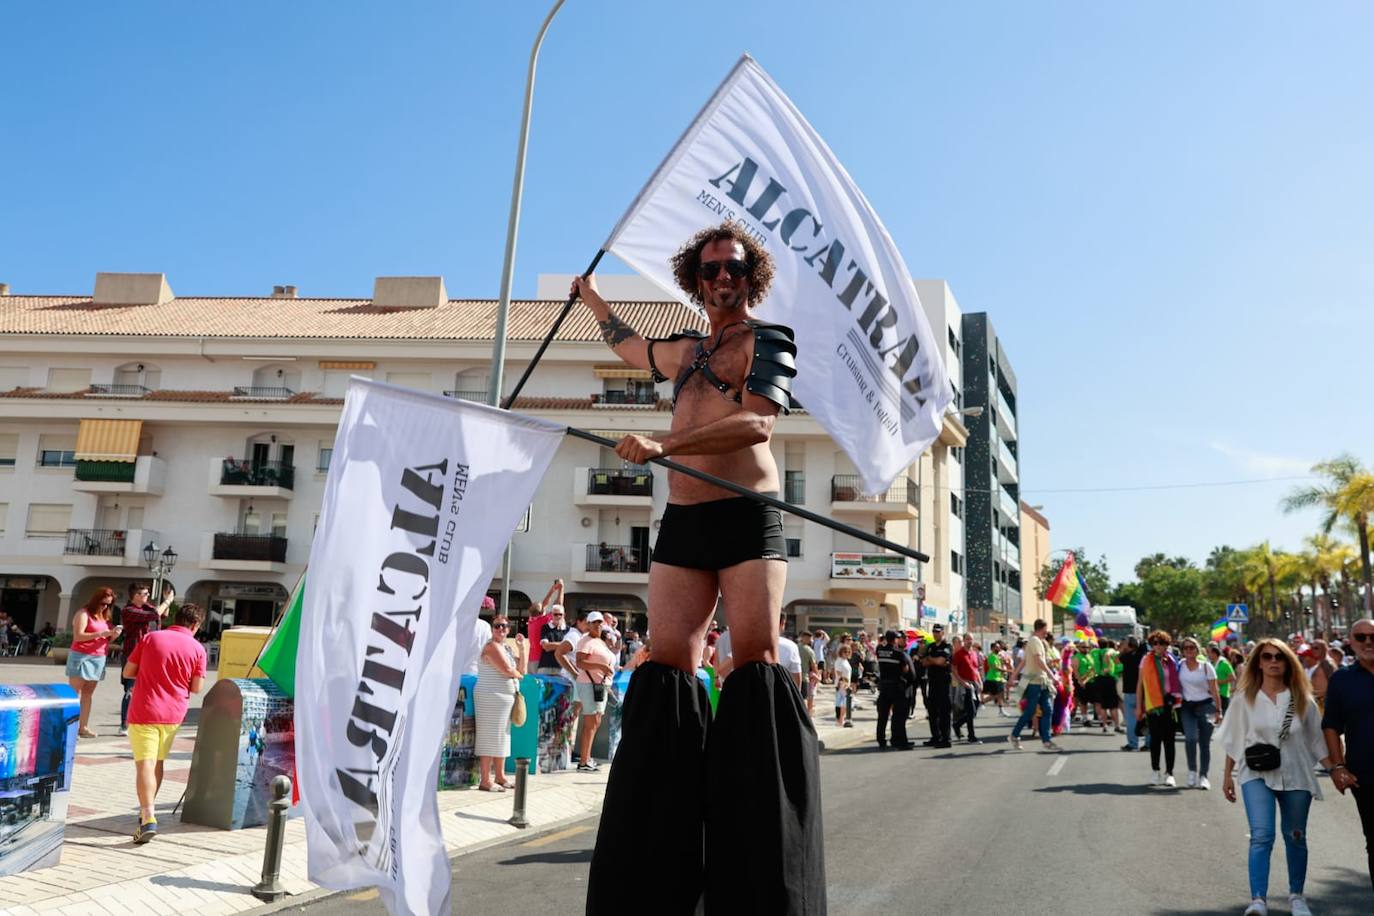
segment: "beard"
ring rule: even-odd
[[[733,311],[742,307],[746,299],[743,289],[730,289],[728,290],[709,290],[705,301],[711,306],[726,311]]]

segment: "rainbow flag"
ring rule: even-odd
[[[1085,619],[1091,610],[1091,606],[1085,584],[1077,567],[1075,554],[1070,554],[1044,596],[1052,605],[1076,612],[1076,620],[1080,627],[1086,627]]]
[[[1224,617],[1214,622],[1211,626],[1210,635],[1211,640],[1215,642],[1224,641],[1231,632],[1230,624]]]
[[[1095,633],[1088,629],[1079,626],[1075,628],[1075,640],[1080,641],[1091,641],[1096,639]]]

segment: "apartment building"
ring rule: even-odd
[[[1037,508],[1022,501],[1020,505],[1021,521],[1021,558],[1025,571],[1023,579],[1021,619],[1023,629],[1029,629],[1035,619],[1054,621],[1052,604],[1040,594],[1038,583],[1039,572],[1048,563],[1052,553],[1050,542],[1050,525],[1047,519]]]
[[[148,579],[147,548],[177,556],[169,578],[180,594],[209,608],[212,626],[270,623],[305,568],[344,392],[350,375],[362,375],[446,396],[486,401],[496,302],[450,298],[441,277],[378,277],[371,299],[309,298],[287,285],[259,297],[177,297],[162,274],[99,274],[90,295],[12,295],[0,285],[0,601],[26,630],[52,623],[61,629],[96,587]],[[805,410],[778,419],[772,444],[789,500],[908,545],[928,538],[933,563],[926,569],[794,516],[785,520],[791,564],[785,602],[795,626],[875,627],[919,624],[921,587],[953,609],[957,600],[948,561],[959,533],[947,519],[922,527],[917,476],[926,473],[932,495],[950,474],[949,449],[964,444],[965,428],[952,416],[927,458],[874,499],[861,496],[852,463]],[[569,438],[560,449],[531,507],[528,529],[513,535],[511,581],[491,584],[496,593],[508,587],[515,612],[542,596],[555,577],[565,579],[569,605],[620,611],[643,622],[651,548],[667,497],[665,471],[624,465],[609,449]],[[617,362],[605,348],[589,312],[575,309],[517,401],[514,409],[607,435],[667,432],[670,421],[669,387]],[[561,306],[566,284],[550,298],[513,302],[508,327],[507,387],[528,362]],[[616,298],[614,308],[649,337],[705,325],[677,302]],[[947,497],[934,496],[932,514],[949,513]]]
[[[966,558],[964,573],[971,628],[984,632],[1018,625],[1022,614],[1022,583],[1019,454],[1016,377],[987,312],[965,314],[962,319],[963,400],[966,408],[983,407],[980,416],[967,418],[969,434],[963,464],[966,498],[964,523]]]

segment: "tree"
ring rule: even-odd
[[[1203,572],[1191,564],[1179,568],[1170,563],[1147,564],[1140,585],[1140,599],[1152,626],[1176,633],[1202,630],[1218,616],[1218,603],[1205,598],[1203,594]]]
[[[1246,603],[1249,596],[1245,572],[1246,552],[1227,546],[1213,548],[1207,560],[1203,574],[1204,583],[1203,587],[1204,593],[1208,598],[1225,600],[1229,603]]]
[[[1297,488],[1281,501],[1282,510],[1290,513],[1317,506],[1323,510],[1322,531],[1329,534],[1340,520],[1348,519],[1355,528],[1362,567],[1366,611],[1374,611],[1374,576],[1371,572],[1369,533],[1370,518],[1374,513],[1374,475],[1351,454],[1343,454],[1335,458],[1313,465],[1312,472],[1327,479],[1322,484]]]
[[[1185,569],[1192,566],[1192,562],[1185,557],[1177,557],[1169,558],[1165,554],[1157,552],[1140,560],[1135,567],[1136,578],[1143,581],[1152,569],[1159,566],[1167,566],[1177,569]]]

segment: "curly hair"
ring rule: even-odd
[[[670,260],[677,284],[696,304],[704,306],[698,282],[698,270],[700,263],[700,253],[706,244],[720,240],[738,241],[744,249],[746,262],[749,268],[747,305],[752,308],[760,304],[766,296],[774,276],[774,265],[771,255],[738,223],[727,221],[717,226],[705,228],[692,237]]]

